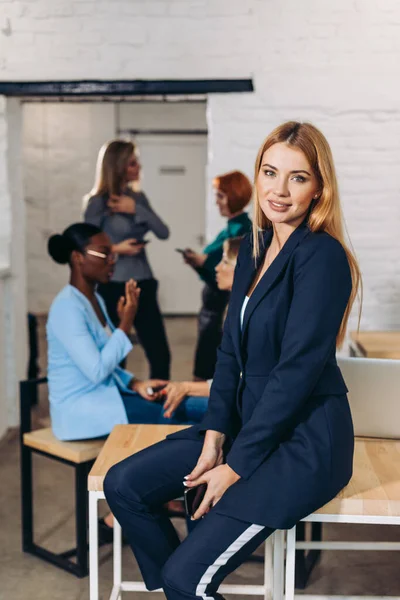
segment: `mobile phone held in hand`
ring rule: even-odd
[[[185,489],[184,494],[184,499],[186,515],[191,518],[195,514],[204,498],[207,488],[207,484],[204,483],[192,488]]]
[[[146,390],[147,394],[151,396],[153,394],[163,390],[166,386],[168,384],[162,384],[162,385],[151,387],[150,386],[146,388]]]
[[[149,243],[149,240],[137,240],[136,242],[132,242],[132,245],[145,245]]]
[[[180,248],[175,248],[175,251],[181,253],[183,255],[185,254],[185,250]]]

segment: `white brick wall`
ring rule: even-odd
[[[6,103],[6,99],[0,95],[0,208],[1,212],[0,227],[0,268],[10,266],[10,251],[11,229],[11,200],[9,190],[7,154],[8,150],[7,120]]]
[[[68,280],[68,267],[55,268],[47,253],[47,240],[52,233],[61,232],[68,224],[81,220],[82,210],[82,197],[92,188],[98,150],[105,141],[113,138],[115,134],[114,105],[110,103],[104,104],[77,103],[49,104],[28,103],[24,105],[23,150],[24,174],[24,189],[27,217],[27,284],[29,309],[34,312],[47,312],[54,296]]]
[[[0,96],[0,148],[0,208],[2,216],[0,223],[1,238],[0,257],[0,374],[0,437],[8,427],[18,425],[18,381],[25,377],[27,362],[27,319],[25,277],[25,220],[22,188],[21,131],[21,111],[20,102],[15,99],[6,100]]]
[[[400,250],[400,238],[397,234],[400,208],[400,87],[398,73],[400,46],[400,5],[398,1],[349,0],[285,0],[281,3],[265,0],[136,0],[30,1],[0,0],[0,80],[65,79],[99,79],[253,77],[256,90],[254,94],[211,96],[208,109],[208,123],[210,132],[209,177],[234,166],[250,173],[258,146],[270,129],[285,118],[309,119],[323,129],[331,143],[336,160],[348,228],[364,274],[365,294],[362,328],[400,327],[400,282],[397,256]],[[220,223],[209,198],[208,234],[213,235]]]
[[[160,108],[157,104],[125,102],[119,105],[112,103],[26,103],[23,108],[24,124],[23,148],[24,184],[27,219],[27,282],[29,310],[33,312],[47,312],[54,297],[67,281],[68,267],[53,268],[47,252],[47,241],[50,234],[64,230],[70,224],[81,219],[82,209],[82,197],[92,188],[98,151],[103,143],[115,137],[117,129],[147,128],[152,129],[206,129],[205,108],[203,104],[192,103],[183,107],[176,104],[163,104]],[[146,172],[144,172],[144,184],[146,189]]]

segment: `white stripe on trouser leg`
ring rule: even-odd
[[[226,565],[230,558],[240,551],[251,539],[265,528],[264,526],[255,525],[251,525],[218,557],[212,565],[210,565],[202,577],[196,589],[196,596],[200,596],[205,600],[213,600],[213,597],[208,596],[205,592],[207,587],[211,582],[214,576],[222,566]]]

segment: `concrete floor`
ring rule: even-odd
[[[19,456],[17,435],[13,434],[0,444],[0,479],[1,483],[0,504],[0,600],[83,600],[88,598],[88,578],[80,580],[32,556],[21,553],[19,478]],[[393,552],[343,552],[323,552],[321,561],[313,573],[306,593],[314,594],[379,595],[400,596],[400,554]],[[62,551],[74,545],[73,474],[68,467],[38,456],[34,460],[36,540],[50,549]],[[167,326],[170,343],[173,350],[173,369],[172,374],[174,378],[190,378],[196,327],[194,319],[168,319]],[[400,541],[400,529],[387,527],[338,525],[324,527],[324,539]],[[262,583],[263,565],[254,563],[246,563],[227,580],[232,583],[253,583],[258,584]],[[102,547],[101,552],[100,582],[101,598],[107,600],[112,579],[111,547]],[[129,358],[129,367],[138,377],[145,377],[148,372],[141,348],[135,347]],[[124,578],[139,579],[137,566],[128,548],[124,548],[123,557]],[[48,407],[44,389],[34,416],[36,424],[42,427],[48,423]],[[40,337],[41,371],[45,373],[45,357],[46,353],[43,322],[40,322]],[[136,594],[137,600],[156,600],[160,594]],[[174,520],[181,535],[186,535],[182,520]],[[134,596],[127,593],[122,596],[127,599]]]

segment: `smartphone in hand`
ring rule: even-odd
[[[181,253],[183,255],[184,255],[186,251],[185,250],[180,248],[176,248],[175,251]]]
[[[163,390],[166,386],[168,384],[162,384],[162,385],[151,387],[150,386],[146,388],[146,390],[147,394],[151,396],[152,395],[158,392]]]
[[[192,517],[198,509],[200,505],[204,498],[208,486],[204,483],[192,488],[185,489],[184,494],[185,511],[188,517]]]

